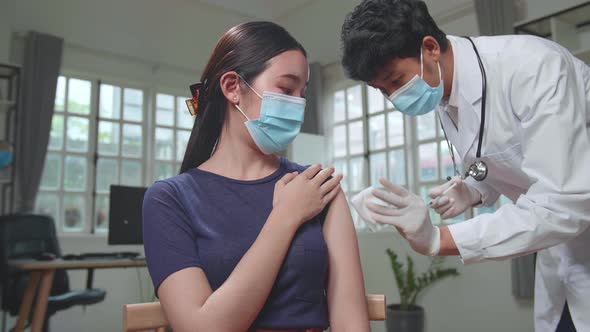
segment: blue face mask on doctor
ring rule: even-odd
[[[443,80],[442,80],[440,64],[437,61],[439,77],[439,85],[436,87],[429,86],[423,78],[423,58],[422,51],[421,49],[420,60],[420,76],[416,75],[409,81],[386,98],[394,105],[394,107],[404,114],[414,116],[423,115],[433,110],[441,101],[443,94]]]
[[[287,149],[299,133],[304,119],[304,114],[306,99],[267,91],[261,96],[242,78],[246,84],[261,100],[260,118],[256,119],[249,119],[239,106],[235,105],[237,108],[247,120],[245,124],[255,143],[262,152],[266,154],[278,153]]]

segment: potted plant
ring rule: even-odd
[[[436,257],[432,258],[431,263],[428,269],[420,275],[416,275],[414,268],[414,260],[409,256],[407,256],[405,267],[398,259],[397,255],[392,249],[387,249],[386,252],[390,259],[391,264],[400,295],[400,304],[388,304],[387,309],[386,325],[388,332],[422,332],[424,329],[424,309],[416,303],[417,298],[424,290],[440,280],[450,277],[454,277],[459,275],[457,269],[451,268],[441,268],[445,257]]]

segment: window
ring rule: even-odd
[[[185,100],[189,97],[180,97],[168,94],[157,93],[156,97],[154,137],[153,145],[154,149],[154,166],[153,179],[156,180],[170,177],[178,173],[182,162],[193,124],[194,119],[187,110]]]
[[[110,185],[144,186],[145,171],[144,166],[145,162],[144,130],[146,119],[144,119],[145,99],[143,90],[107,84],[100,84],[98,121],[96,170],[95,181],[94,228],[98,232],[104,232],[108,230],[109,201]]]
[[[93,154],[91,145],[92,111],[91,111],[93,83],[90,81],[60,76],[58,80],[57,89],[47,154],[39,191],[35,206],[38,212],[51,215],[56,222],[57,227],[64,231],[82,231],[87,229],[86,221],[91,216],[89,203],[92,191],[92,181],[90,181],[91,167],[90,161]]]
[[[417,185],[418,190],[414,190],[426,201],[430,200],[428,193],[429,189],[446,181],[447,176],[454,176],[454,168],[448,145],[444,137],[444,133],[441,127],[436,112],[431,112],[424,115],[420,116],[414,118],[416,131],[414,135],[417,145],[418,175],[415,180]],[[430,216],[433,223],[438,224],[442,223],[440,217],[434,210],[430,210]],[[449,220],[445,220],[444,223],[450,223],[464,220],[465,216],[463,214]],[[456,166],[460,168],[461,164]]]
[[[143,89],[134,88],[100,83],[96,81],[64,76],[60,76],[58,80],[55,104],[55,111],[53,116],[47,155],[36,205],[36,212],[52,215],[59,230],[63,232],[105,232],[108,228],[108,204],[110,185],[115,184],[134,186],[145,186],[146,172],[145,166],[146,156],[146,96]]]
[[[36,205],[36,212],[52,215],[60,232],[78,232],[105,233],[108,229],[110,185],[145,186],[156,180],[169,177],[178,173],[190,135],[194,120],[186,109],[184,97],[157,92],[154,96],[148,95],[144,89],[64,76],[59,76],[47,155]]]
[[[341,186],[349,198],[368,186],[380,187],[379,178],[384,177],[397,184],[403,185],[411,191],[418,194],[426,201],[430,199],[427,194],[429,189],[446,181],[447,176],[454,176],[454,169],[452,159],[441,127],[435,111],[419,117],[407,117],[393,108],[391,104],[380,91],[365,85],[354,85],[335,91],[331,94],[332,104],[332,151],[333,163],[337,171],[346,175]],[[478,214],[493,212],[508,201],[504,196],[492,207],[472,209],[444,223],[457,222]],[[365,225],[352,208],[356,229],[365,229]],[[436,225],[441,223],[440,216],[431,210],[431,219]]]
[[[405,117],[399,112],[392,109],[378,90],[361,85],[356,85],[334,92],[333,97],[333,108],[332,112],[334,124],[332,133],[334,165],[337,171],[343,173],[345,177],[341,186],[349,198],[369,185],[379,186],[379,177],[385,177],[403,185],[407,185],[405,137]],[[355,226],[359,229],[364,229],[364,224],[353,211]]]

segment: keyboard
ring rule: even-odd
[[[73,260],[96,259],[131,259],[135,258],[139,256],[139,252],[123,251],[119,252],[90,252],[78,254],[67,254],[60,257],[65,260]]]

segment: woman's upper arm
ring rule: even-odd
[[[338,332],[343,331],[369,331],[367,305],[363,277],[356,234],[346,197],[342,190],[331,204],[327,213],[323,227],[324,237],[328,246],[329,264],[329,271],[327,295],[331,327],[332,331]]]
[[[212,292],[208,281],[202,269],[198,250],[196,233],[184,208],[179,194],[170,183],[162,182],[157,182],[148,189],[144,198],[143,213],[143,228],[144,246],[148,270],[152,279],[155,291],[159,298],[170,322],[175,331],[185,331],[194,330],[194,325],[190,327],[195,315]]]
[[[212,290],[206,277],[202,269],[195,267],[189,267],[173,273],[166,278],[160,285],[158,292],[160,301],[167,318],[171,325],[174,331],[195,331],[197,324],[196,318],[200,309],[212,293]]]

